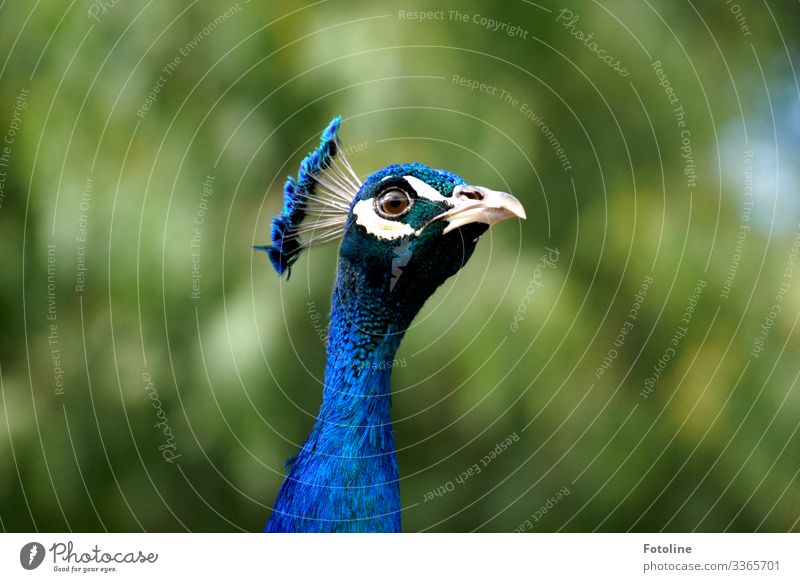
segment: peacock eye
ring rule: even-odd
[[[396,219],[406,214],[410,209],[412,205],[412,198],[404,191],[397,188],[392,188],[380,194],[376,201],[375,207],[379,215],[388,219]]]

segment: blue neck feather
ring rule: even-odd
[[[291,463],[289,472],[278,494],[273,513],[264,531],[348,532],[400,532],[400,504],[398,472],[390,414],[390,368],[403,335],[425,300],[397,299],[401,295],[388,292],[389,282],[385,275],[367,275],[368,271],[356,270],[347,258],[340,257],[336,286],[333,294],[322,405],[315,426],[301,450]]]

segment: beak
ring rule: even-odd
[[[456,187],[448,201],[454,207],[439,216],[434,220],[446,220],[450,224],[443,230],[445,234],[463,225],[475,222],[485,223],[490,225],[514,217],[525,219],[526,215],[523,207],[517,198],[507,193],[476,186],[461,185]]]

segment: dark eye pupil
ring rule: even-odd
[[[385,213],[389,215],[398,215],[404,212],[409,207],[410,203],[408,195],[404,192],[400,190],[392,190],[385,193],[381,196],[379,201],[380,209]]]

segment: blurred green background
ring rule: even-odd
[[[4,530],[260,531],[283,476],[283,464],[309,432],[320,401],[326,323],[337,245],[314,248],[298,261],[290,281],[280,280],[252,245],[267,243],[269,218],[281,207],[281,186],[332,116],[343,114],[342,135],[356,170],[364,176],[392,162],[419,161],[459,173],[472,183],[510,191],[525,203],[528,221],[502,223],[483,239],[471,263],[431,299],[401,347],[393,377],[393,406],[406,531],[800,531],[800,400],[797,322],[800,315],[800,198],[800,89],[798,85],[800,10],[795,2],[408,2],[269,4],[235,2],[0,3],[0,379],[0,524]],[[498,442],[513,443],[491,458]]]

